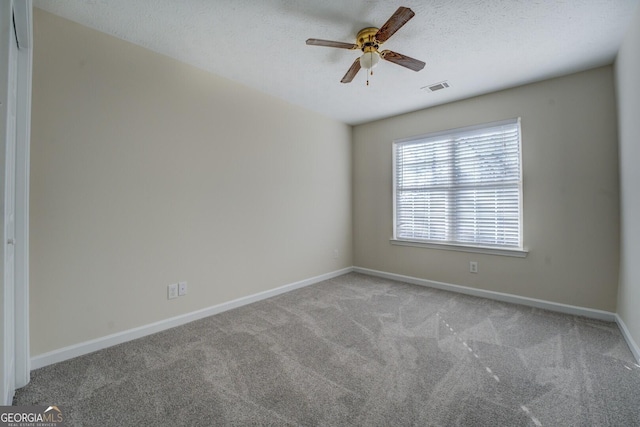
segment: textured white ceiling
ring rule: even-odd
[[[129,41],[349,124],[357,124],[502,89],[612,63],[640,0],[403,0],[399,1],[365,0],[34,0],[35,6],[84,25]],[[380,27],[399,6],[410,7],[417,14],[382,47],[425,61],[426,68],[417,73],[385,61],[377,67],[367,88],[365,72],[361,70],[352,83],[343,85],[340,80],[360,52],[305,45],[307,37],[355,43],[355,33],[367,26]],[[452,88],[432,93],[419,88],[448,79]]]

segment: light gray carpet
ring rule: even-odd
[[[58,404],[72,425],[102,426],[319,425],[418,426],[640,426],[640,371],[615,324],[477,298],[356,274],[349,274],[144,338],[33,371],[31,384],[17,392],[14,404]]]

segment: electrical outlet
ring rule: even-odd
[[[178,287],[178,294],[179,296],[183,296],[187,294],[187,282],[179,282]]]
[[[168,299],[174,299],[178,297],[178,284],[172,284],[168,285]]]
[[[478,262],[472,261],[470,263],[469,271],[472,273],[478,273]]]
[[[334,249],[333,252],[333,257],[334,259],[338,259],[339,257],[339,249]]]

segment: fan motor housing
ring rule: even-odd
[[[373,27],[368,27],[359,31],[357,35],[357,43],[360,49],[364,52],[367,47],[372,47],[376,50],[379,46],[379,42],[375,39],[375,36],[380,29]]]

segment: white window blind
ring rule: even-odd
[[[394,239],[421,242],[493,248],[522,249],[522,192],[520,126],[519,118],[506,121],[452,130],[394,142]]]

